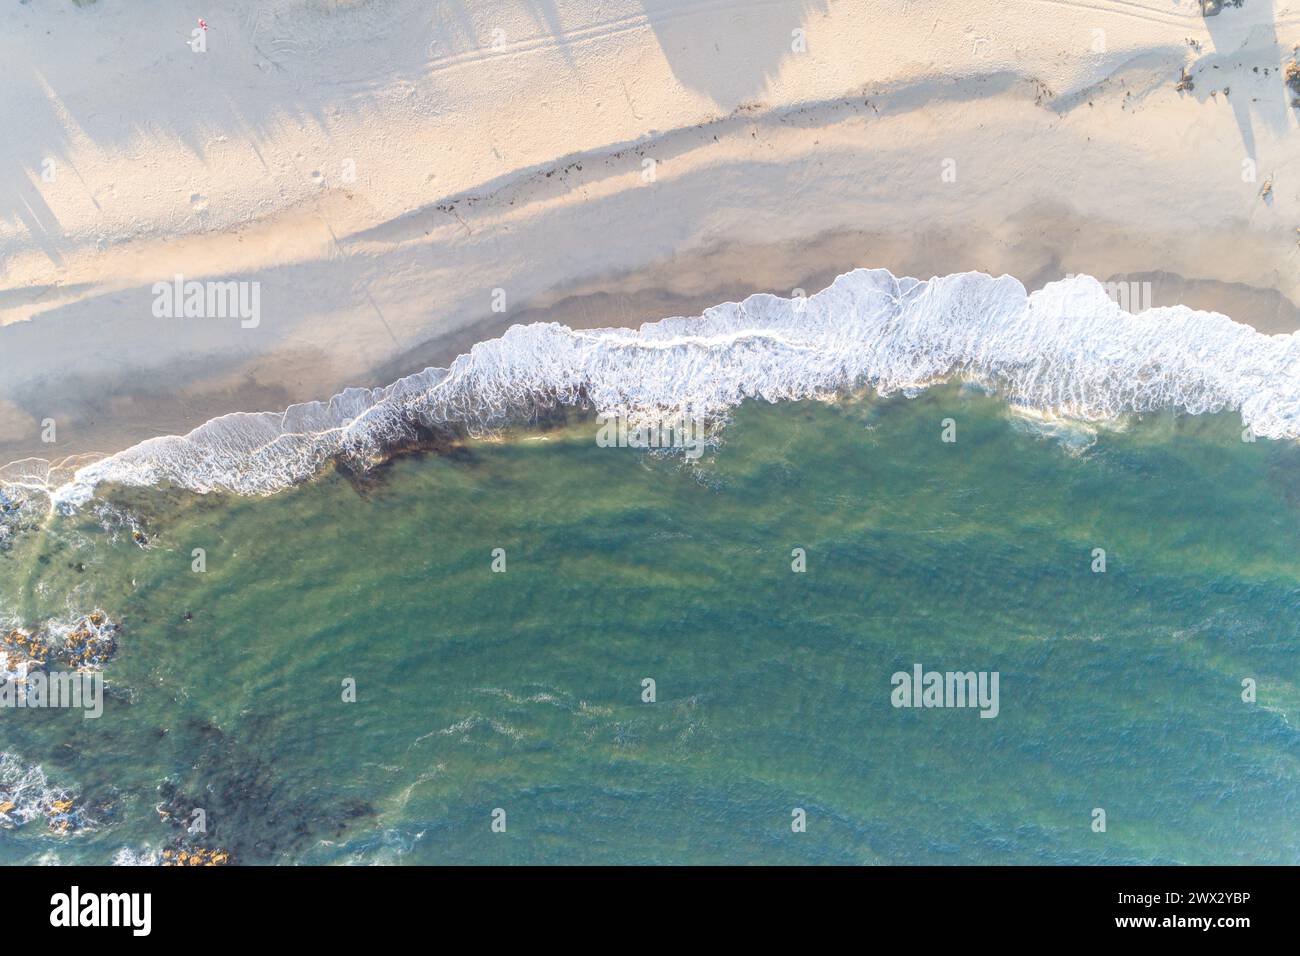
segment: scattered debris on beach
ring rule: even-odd
[[[1240,8],[1243,4],[1244,0],[1200,0],[1200,9],[1203,17],[1209,17],[1218,15],[1225,7],[1235,7]]]

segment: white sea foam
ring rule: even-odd
[[[0,751],[0,829],[11,829],[22,826],[35,819],[44,818],[55,833],[66,833],[84,829],[93,825],[81,808],[72,805],[75,798],[66,789],[51,785],[43,769],[38,765],[27,764],[19,755]]]
[[[114,856],[112,862],[113,866],[155,866],[161,861],[158,852],[151,847],[146,846],[138,851],[129,847],[121,847]]]
[[[747,397],[775,401],[826,396],[865,385],[885,394],[951,380],[977,381],[1028,407],[1091,421],[1164,407],[1195,414],[1231,409],[1261,438],[1300,438],[1300,337],[1261,334],[1222,315],[1176,306],[1131,314],[1119,308],[1092,277],[1076,276],[1029,295],[1016,279],[968,272],[922,281],[879,270],[855,270],[803,302],[762,294],[709,309],[701,317],[665,319],[634,330],[614,328],[576,331],[555,323],[511,327],[501,338],[478,344],[446,369],[429,368],[381,389],[348,389],[328,401],[296,405],[281,413],[237,413],[214,419],[186,435],[154,438],[48,483],[54,503],[69,506],[85,501],[102,482],[149,486],[163,481],[200,492],[222,489],[243,494],[270,494],[314,475],[330,458],[341,457],[356,465],[378,460],[393,443],[414,438],[418,426],[490,429],[552,402],[589,401],[595,410],[646,422],[684,413],[718,418]]]

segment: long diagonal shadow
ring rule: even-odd
[[[1203,58],[1198,79],[1204,78],[1207,83],[1197,83],[1196,95],[1202,102],[1212,93],[1207,73],[1220,63],[1234,67],[1246,57],[1266,59],[1268,72],[1261,88],[1240,89],[1227,94],[1242,139],[1245,155],[1253,160],[1258,158],[1256,130],[1257,125],[1276,134],[1284,133],[1294,122],[1284,78],[1283,61],[1286,51],[1281,47],[1276,29],[1273,0],[1253,0],[1240,7],[1224,7],[1218,14],[1205,17],[1204,21],[1214,46],[1214,56]]]

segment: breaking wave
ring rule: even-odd
[[[94,824],[77,804],[74,795],[64,788],[51,785],[43,769],[38,765],[29,765],[17,755],[9,752],[0,752],[0,829],[14,829],[37,819],[44,819],[52,833],[61,835],[89,828]]]
[[[1090,420],[1166,407],[1196,414],[1232,409],[1260,438],[1300,438],[1300,339],[1295,335],[1265,335],[1222,315],[1176,306],[1128,314],[1089,276],[1074,276],[1029,295],[1015,278],[966,272],[924,281],[861,268],[841,276],[830,287],[804,300],[760,294],[709,309],[700,317],[666,319],[631,329],[573,330],[554,322],[512,327],[500,338],[478,344],[446,368],[429,368],[380,389],[347,389],[327,401],[295,405],[281,413],[234,413],[214,419],[186,435],[154,438],[57,478],[28,462],[19,484],[44,485],[56,504],[71,507],[87,500],[100,482],[144,486],[166,482],[202,493],[219,489],[242,494],[270,494],[311,477],[333,458],[363,467],[383,458],[393,446],[445,427],[474,433],[516,422],[555,404],[588,404],[597,411],[647,423],[686,413],[718,420],[747,397],[776,401],[825,397],[866,386],[885,394],[952,380],[976,381],[1027,407]]]

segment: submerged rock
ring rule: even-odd
[[[28,764],[15,754],[5,752],[0,754],[0,829],[15,829],[42,818],[51,832],[58,835],[66,835],[93,827],[94,823],[74,793],[64,788],[50,785],[42,767]]]

